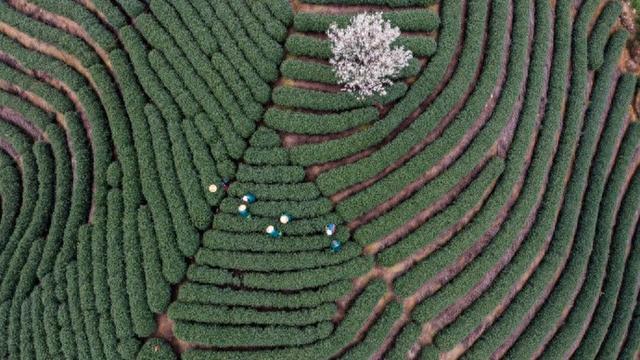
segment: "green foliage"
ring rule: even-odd
[[[144,344],[136,357],[137,360],[176,360],[176,355],[168,344],[162,340],[158,338],[151,338],[144,343]]]
[[[348,280],[342,280],[312,289],[300,291],[289,294],[277,291],[270,291],[260,290],[256,291],[246,290],[239,290],[195,283],[188,283],[184,285],[178,295],[178,300],[184,302],[190,302],[208,304],[214,304],[234,306],[255,306],[275,307],[285,309],[292,309],[306,307],[314,307],[324,303],[330,302],[348,291],[351,287],[351,282]]]
[[[621,4],[617,1],[609,1],[604,7],[600,13],[589,37],[588,51],[589,69],[598,69],[604,62],[605,47],[610,34],[611,28],[614,23],[619,16],[622,10]]]
[[[197,248],[197,234],[193,226],[187,216],[187,207],[184,195],[184,191],[180,191],[180,186],[182,178],[178,178],[176,171],[177,167],[173,160],[171,141],[167,132],[167,124],[158,113],[156,108],[150,105],[145,108],[150,129],[154,152],[156,156],[156,162],[164,195],[166,199],[173,222],[177,237],[177,242],[178,246],[183,253],[188,256],[194,254]],[[203,209],[199,209],[199,211],[206,211],[206,205]],[[191,178],[192,181],[196,179]]]
[[[122,175],[122,171],[120,165],[116,160],[109,165],[107,172],[107,183],[113,188],[119,188],[121,185]]]
[[[438,28],[439,24],[439,18],[436,13],[425,9],[406,9],[389,11],[383,13],[383,19],[388,20],[393,26],[397,26],[402,31],[432,31]],[[295,15],[293,26],[297,31],[306,32],[325,32],[334,21],[340,27],[344,27],[348,25],[351,15],[338,15],[322,13],[300,12]]]
[[[0,359],[177,359],[176,343],[190,349],[178,355],[186,359],[283,359],[370,358],[402,358],[428,340],[416,354],[420,358],[447,357],[488,358],[506,351],[506,357],[633,358],[638,347],[640,326],[637,296],[640,267],[636,225],[640,186],[636,167],[639,130],[632,108],[637,78],[618,67],[628,34],[618,25],[622,2],[574,1],[351,0],[83,1],[35,0],[0,4],[0,158]],[[397,76],[387,95],[361,100],[341,91],[329,62],[331,47],[324,33],[333,21],[344,26],[354,13],[375,10],[404,32],[398,41],[417,56]],[[173,322],[176,339],[161,340],[157,321],[166,315]],[[244,194],[254,193],[258,200],[248,205],[250,219],[237,214]],[[278,239],[264,233],[269,224],[283,232]],[[337,224],[336,234],[325,235],[326,224]],[[330,250],[331,240],[341,240],[341,251]],[[293,218],[284,225],[278,220],[284,212]]]
[[[365,124],[372,122],[378,118],[378,112],[375,108],[370,106],[342,112],[326,114],[319,114],[286,110],[275,108],[271,108],[265,113],[264,120],[267,125],[278,130],[303,134],[316,135],[344,131]]]
[[[172,320],[201,322],[202,323],[243,325],[247,324],[270,325],[305,326],[328,320],[333,316],[336,310],[335,304],[330,303],[326,303],[314,308],[306,309],[283,311],[274,311],[264,312],[242,307],[230,307],[226,306],[220,307],[211,307],[207,305],[192,303],[175,303],[168,309],[168,315]]]
[[[251,344],[257,346],[288,346],[308,344],[321,339],[329,335],[333,329],[333,325],[330,321],[326,321],[304,327],[270,326],[259,327],[255,326],[227,326],[180,321],[175,322],[175,331],[176,335],[188,341],[220,347],[233,347],[246,346]]]
[[[108,199],[106,238],[107,280],[109,287],[110,307],[112,316],[114,320],[116,332],[118,338],[124,338],[133,336],[130,310],[127,298],[126,279],[123,246],[122,222],[123,220],[123,204],[122,191],[115,189],[109,192]]]
[[[593,310],[593,317],[589,328],[575,354],[577,356],[592,356],[596,354],[606,335],[612,320],[625,268],[625,254],[633,235],[633,211],[637,196],[636,181],[632,182],[626,193],[622,193],[625,179],[623,174],[628,170],[633,150],[638,145],[640,127],[636,124],[631,124],[626,133],[617,156],[616,163],[609,178],[606,191],[602,202],[600,211],[602,215],[598,220],[596,231],[596,246],[593,250],[589,270],[590,276],[586,277],[587,284],[585,288],[589,289],[589,285],[600,286],[598,304]],[[590,290],[597,295],[599,290]],[[624,199],[618,204],[618,198]],[[615,227],[610,223],[616,222]],[[582,301],[580,296],[577,301]]]
[[[582,226],[578,221],[577,216],[580,212],[576,209],[582,201],[584,205],[582,213],[597,217],[597,207],[601,200],[607,168],[619,127],[613,126],[613,133],[607,137],[603,137],[604,141],[593,159],[597,136],[597,120],[603,111],[599,94],[604,95],[604,91],[609,89],[610,73],[602,70],[595,82],[595,91],[603,89],[603,93],[595,92],[585,122],[579,148],[577,152],[573,175],[575,180],[569,183],[563,211],[567,211],[574,216],[565,216],[561,218],[554,235],[561,239],[573,238],[576,231],[575,225]],[[550,296],[539,314],[540,318],[533,327],[527,329],[523,336],[533,331],[540,334],[546,329],[551,326],[562,310],[564,303],[573,292],[577,277],[582,276],[578,271],[588,259],[588,255],[591,250],[592,233],[595,226],[595,220],[587,220],[589,228],[581,230],[573,245],[572,252],[565,266],[563,273]],[[613,124],[620,123],[631,100],[632,92],[635,87],[635,78],[629,76],[621,79],[616,90],[616,95],[609,114],[608,120]],[[535,344],[539,337],[531,337],[526,342],[519,342],[509,351],[528,353]],[[626,37],[626,33],[609,51],[610,56],[617,58],[616,52],[620,51]],[[589,179],[589,187],[584,195],[590,160],[594,161],[595,169],[591,171]],[[561,254],[562,250],[551,248],[552,253]],[[615,67],[615,62],[610,61],[606,62],[611,68]],[[562,244],[565,247],[570,244]],[[556,241],[557,246],[561,245]]]
[[[264,241],[265,234],[261,233],[257,234],[250,233],[244,234],[224,232],[217,230],[213,230],[205,233],[202,241],[204,246],[211,249],[263,252],[269,252],[278,250],[284,252],[290,252],[311,250],[328,249],[329,241],[325,234],[320,234],[301,236],[287,236],[279,239],[277,243]],[[348,231],[340,227],[334,236],[339,239],[348,239]],[[284,248],[281,243],[285,244]]]
[[[380,5],[384,5],[394,7],[417,6],[425,6],[433,4],[435,0],[304,0],[305,3],[320,4],[363,4]]]
[[[328,59],[332,57],[331,42],[327,39],[323,39],[310,35],[294,34],[289,36],[285,45],[288,52],[293,55],[317,58],[322,59]],[[429,37],[413,35],[401,35],[392,45],[403,46],[417,57],[425,57],[433,55],[436,50],[436,42],[433,38]]]
[[[200,249],[195,257],[196,263],[207,265],[214,268],[231,269],[235,269],[243,271],[270,272],[282,272],[300,269],[322,268],[329,267],[345,262],[347,260],[358,256],[360,247],[352,243],[348,243],[343,246],[342,251],[335,255],[329,252],[327,248],[315,251],[257,254],[235,252],[220,250]]]

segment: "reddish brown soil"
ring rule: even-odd
[[[7,153],[20,167],[22,163],[21,156],[10,143],[5,140],[1,138],[0,139],[0,149],[6,153]]]
[[[156,332],[151,336],[154,337],[164,339],[167,343],[171,345],[174,350],[178,353],[182,353],[190,349],[195,348],[195,345],[181,340],[175,337],[173,329],[174,323],[166,314],[160,314],[156,316],[156,321],[157,327]]]
[[[19,113],[10,108],[0,106],[0,119],[16,126],[22,129],[26,133],[33,139],[38,141],[44,139],[42,131],[26,119]]]

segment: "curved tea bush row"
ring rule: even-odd
[[[332,0],[306,0],[302,2],[313,4],[349,4],[353,5],[360,4],[383,5],[394,7],[417,6],[424,6],[433,4],[435,0],[348,0],[344,1]]]
[[[625,73],[627,35],[620,1],[432,0],[300,0],[75,1],[31,0],[0,4],[0,357],[28,359],[347,359],[550,357],[632,357],[637,352],[638,314],[637,198],[638,126],[634,109],[637,75]],[[361,100],[341,91],[327,61],[332,51],[323,33],[333,21],[345,25],[351,15],[376,10],[403,31],[399,41],[417,56],[396,78],[387,95]],[[255,195],[243,217],[237,211],[247,193]],[[325,234],[327,224],[336,224],[335,234]]]
[[[389,11],[383,13],[383,19],[388,20],[392,25],[397,27],[402,31],[432,31],[437,29],[439,25],[439,18],[435,13],[426,9],[410,9],[404,10],[399,10]],[[294,15],[293,25],[294,29],[301,32],[325,32],[332,23],[336,23],[339,27],[344,27],[349,23],[350,15],[340,15],[321,13],[310,13],[300,12]]]
[[[615,192],[605,194],[608,201],[604,203],[605,209],[616,205],[614,196],[621,198],[618,202],[620,207],[609,214],[603,213],[605,221],[617,215],[615,227],[602,228],[598,227],[598,233],[604,233],[602,239],[611,239],[611,244],[603,251],[609,254],[609,261],[597,260],[596,264],[607,272],[592,279],[587,277],[588,282],[600,280],[602,296],[598,299],[589,327],[576,351],[575,356],[584,356],[597,353],[599,347],[603,340],[612,319],[613,312],[615,308],[612,304],[616,301],[618,292],[620,288],[626,261],[624,254],[633,233],[634,216],[631,211],[634,197],[637,191],[635,187],[635,181],[629,185],[626,193],[622,194]],[[619,154],[619,158],[612,173],[609,181],[622,185],[626,171],[625,162],[629,163],[631,159],[631,153],[638,141],[638,128],[637,124],[631,124],[625,135]],[[594,255],[599,253],[594,251]]]
[[[612,1],[607,3],[599,15],[597,21],[592,30],[589,37],[588,53],[589,65],[589,69],[597,69],[603,64],[604,60],[605,47],[611,30],[611,27],[622,11],[622,7],[618,1]]]

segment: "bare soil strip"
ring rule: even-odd
[[[8,107],[0,106],[0,119],[6,122],[14,125],[20,128],[25,132],[33,139],[37,141],[41,141],[44,140],[43,132],[29,121],[25,118],[19,113]]]

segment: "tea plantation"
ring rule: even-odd
[[[0,0],[0,359],[183,359],[187,360],[338,359],[637,359],[640,355],[640,137],[637,51],[631,45],[638,39],[631,6],[619,0]],[[362,99],[342,90],[329,63],[333,48],[325,33],[332,23],[346,25],[354,14],[376,11],[402,32],[396,42],[414,54],[386,94]]]

